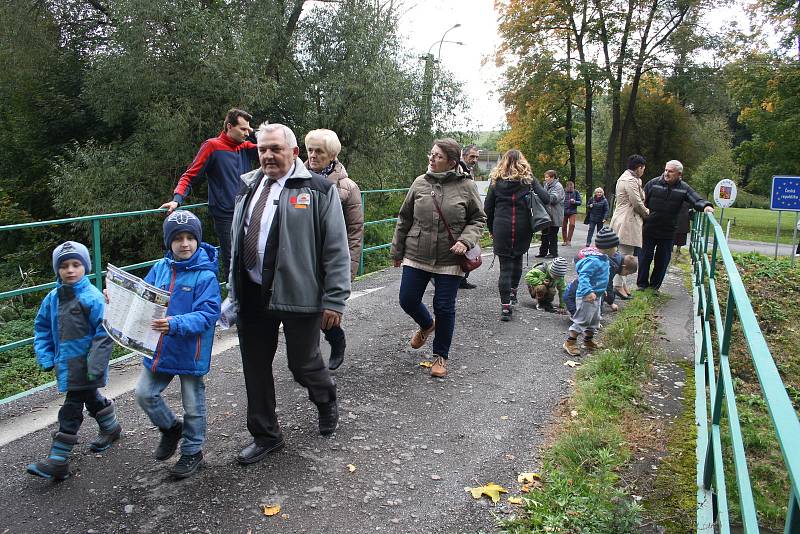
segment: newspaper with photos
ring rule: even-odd
[[[106,277],[106,288],[109,302],[106,304],[103,322],[104,327],[111,337],[121,346],[140,353],[149,358],[154,356],[161,334],[150,327],[154,319],[163,319],[166,315],[167,306],[169,301],[169,293],[144,282],[143,280],[108,263]]]

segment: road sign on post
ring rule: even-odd
[[[773,176],[770,207],[771,210],[786,211],[800,211],[800,176]]]
[[[775,258],[777,258],[778,252],[782,211],[789,211],[800,212],[800,176],[773,176],[770,205],[770,210],[778,210],[778,215],[776,233]],[[794,241],[791,246],[794,248]]]

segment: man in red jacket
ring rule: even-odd
[[[253,131],[250,125],[251,115],[241,109],[233,108],[227,112],[223,125],[223,130],[218,137],[208,139],[203,143],[191,164],[180,178],[174,192],[173,200],[162,204],[159,208],[166,208],[169,214],[183,203],[195,184],[205,176],[208,181],[208,199],[209,209],[220,244],[220,270],[226,278],[230,265],[230,252],[231,242],[230,231],[233,214],[235,196],[241,184],[240,176],[252,170],[254,162],[258,161],[256,144],[246,139]]]

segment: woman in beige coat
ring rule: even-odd
[[[645,173],[646,161],[642,155],[633,155],[628,158],[627,169],[618,179],[616,186],[616,196],[614,213],[610,225],[620,239],[618,250],[623,255],[631,254],[637,256],[642,243],[642,233],[643,221],[649,212],[644,203],[644,193],[640,177]],[[622,299],[630,298],[625,277],[616,274],[613,283],[615,294]]]
[[[341,143],[335,131],[324,129],[318,129],[308,132],[305,138],[305,144],[308,155],[306,167],[323,176],[336,185],[340,198],[348,236],[348,245],[351,263],[351,280],[355,278],[359,267],[362,245],[364,221],[361,193],[357,184],[349,178],[346,169],[337,158],[341,150]],[[342,364],[346,347],[345,332],[338,326],[327,330],[323,330],[325,338],[331,346],[329,369],[334,371]]]

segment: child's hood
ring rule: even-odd
[[[201,242],[199,247],[191,257],[185,260],[179,261],[174,260],[172,252],[168,250],[165,256],[169,265],[177,270],[209,270],[216,273],[218,269],[218,254],[216,248],[206,242]]]

